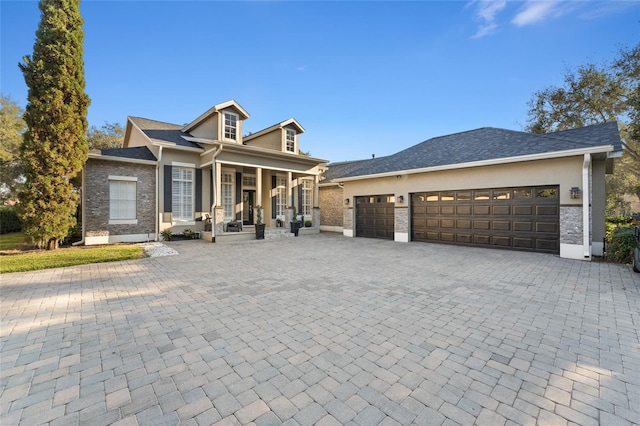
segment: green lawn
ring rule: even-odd
[[[17,232],[19,233],[14,233],[4,234],[0,235],[0,251],[11,250],[20,250],[25,243],[25,239],[23,233]]]
[[[52,251],[41,250],[20,252],[24,245],[24,239],[22,234],[6,234],[0,236],[0,250],[5,252],[0,254],[0,273],[20,272],[95,263],[143,258],[145,256],[143,248],[136,245],[118,245],[62,248]]]

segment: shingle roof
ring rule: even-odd
[[[107,156],[127,158],[140,160],[144,160],[155,161],[157,160],[153,153],[145,146],[140,147],[120,148],[115,148],[103,149],[100,151],[102,155]]]
[[[333,179],[443,166],[547,153],[607,145],[614,145],[614,151],[622,151],[617,123],[610,122],[581,128],[545,134],[535,134],[495,128],[483,128],[430,139],[392,155],[378,159],[364,160],[348,166],[340,167],[340,163],[336,163],[337,169],[331,170],[334,165],[330,165],[326,174]]]
[[[175,143],[176,145],[181,146],[202,149],[202,148],[199,144],[185,140],[182,136],[191,136],[190,134],[182,132],[182,127],[184,126],[137,117],[129,117],[134,124],[140,128],[149,138],[165,142]]]
[[[380,162],[388,157],[380,157],[378,158],[374,158],[362,160],[349,161],[333,163],[330,163],[327,170],[323,174],[323,181],[326,182],[333,180],[335,178],[355,175],[359,170],[373,167],[376,162]]]

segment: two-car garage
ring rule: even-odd
[[[586,260],[605,255],[606,175],[613,172],[614,160],[622,155],[623,150],[617,123],[609,122],[585,127],[540,134],[487,127],[432,138],[388,156],[329,165],[326,185],[335,185],[343,190],[335,204],[342,208],[343,235],[350,237],[367,237],[390,239],[397,242],[430,242],[556,254],[564,258]]]
[[[559,186],[539,186],[537,187],[523,187],[420,192],[410,194],[410,236],[412,241],[433,242],[503,248],[550,253],[559,253]],[[394,212],[395,200],[393,195],[356,196],[356,236],[389,239],[394,239]]]

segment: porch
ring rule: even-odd
[[[201,232],[201,238],[206,241],[220,243],[255,240],[255,225],[243,225],[242,230],[235,232],[225,232],[221,234],[216,234],[214,242],[213,239],[212,232],[209,231]],[[295,235],[291,232],[289,227],[270,227],[265,229],[265,239],[274,239],[295,237]],[[318,226],[313,226],[311,227],[303,227],[299,229],[299,236],[318,234],[320,231]]]

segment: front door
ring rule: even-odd
[[[243,193],[243,225],[250,225],[254,224],[254,205],[255,191],[251,190],[244,190]]]

